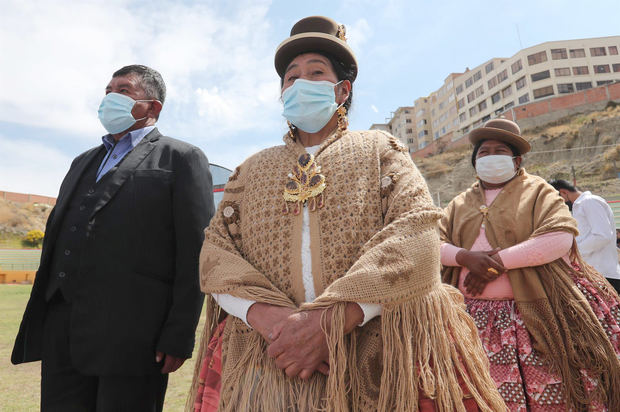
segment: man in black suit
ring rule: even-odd
[[[201,150],[186,143],[161,135],[155,126],[165,98],[165,85],[159,73],[143,65],[125,66],[114,73],[99,110],[99,118],[109,134],[103,137],[104,144],[83,153],[74,160],[61,186],[56,206],[48,219],[40,266],[13,350],[13,364],[42,360],[41,409],[45,411],[161,411],[169,373],[179,368],[192,352],[196,328],[203,300],[198,283],[198,259],[205,228],[214,212],[212,182],[207,159]]]

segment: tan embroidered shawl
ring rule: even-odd
[[[508,274],[518,308],[522,315],[527,328],[533,337],[535,346],[561,375],[565,386],[565,396],[569,404],[579,410],[587,406],[590,401],[584,390],[580,370],[587,370],[600,380],[598,395],[611,410],[620,410],[620,364],[612,346],[586,299],[572,280],[572,276],[583,276],[590,280],[603,296],[618,299],[617,295],[603,277],[581,259],[574,243],[570,258],[584,270],[576,272],[561,259],[546,265],[510,270]],[[563,231],[577,235],[576,223],[557,191],[540,177],[531,175],[520,169],[517,176],[505,186],[487,210],[485,219],[479,207],[485,205],[484,192],[478,181],[457,197],[446,207],[446,214],[440,223],[441,240],[469,250],[478,236],[483,220],[485,225],[485,232],[491,246],[506,248],[548,232]],[[457,286],[461,267],[444,267],[442,275],[444,282]]]
[[[334,134],[321,145],[316,160],[326,178],[323,207],[310,214],[312,270],[318,298],[303,308],[334,307],[331,332],[327,339],[330,349],[329,378],[317,373],[308,381],[287,378],[266,354],[266,344],[260,335],[236,318],[229,317],[224,333],[222,385],[220,411],[346,410],[417,411],[419,388],[435,399],[440,411],[464,411],[456,370],[463,374],[466,384],[483,411],[500,411],[504,405],[488,372],[488,362],[479,341],[473,322],[464,309],[462,295],[455,289],[440,282],[438,220],[443,214],[433,204],[424,181],[405,149],[394,137],[377,131]],[[236,170],[226,187],[224,198],[208,229],[201,255],[200,284],[205,293],[222,293],[272,304],[299,308],[304,299],[301,266],[301,241],[302,215],[283,214],[283,188],[299,156],[306,150],[287,136],[284,145],[265,150],[251,157]],[[382,304],[383,314],[347,336],[343,336],[344,302],[362,302]],[[207,314],[211,324],[204,329],[203,345],[208,341],[217,310],[214,300],[208,295]]]

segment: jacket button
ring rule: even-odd
[[[64,251],[65,256],[66,255],[67,256],[71,254],[71,251],[67,249]]]
[[[75,232],[77,229],[78,228],[74,225],[75,226],[71,226],[70,229],[71,232]]]
[[[92,188],[90,188],[88,191],[89,194],[92,194],[96,191]]]
[[[66,275],[66,273],[64,272],[59,272],[58,275],[60,278],[64,278]]]

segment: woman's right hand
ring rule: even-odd
[[[493,257],[502,249],[497,248],[496,249],[487,251],[469,251],[464,249],[458,252],[456,256],[456,260],[458,264],[467,268],[470,272],[465,280],[464,285],[467,292],[474,296],[482,293],[487,284],[501,274],[508,270]]]
[[[246,317],[248,324],[255,330],[270,344],[274,339],[273,335],[274,327],[288,318],[294,311],[292,308],[256,302],[248,310]]]

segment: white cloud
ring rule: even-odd
[[[32,1],[10,0],[4,4],[0,25],[0,47],[4,61],[0,68],[0,121],[81,133],[89,139],[103,131],[96,117],[96,111],[112,72],[126,64],[144,63],[160,71],[168,86],[168,97],[163,114],[172,135],[178,130],[187,136],[221,137],[231,132],[255,127],[278,112],[278,84],[272,68],[273,46],[269,40],[270,27],[265,18],[270,2],[246,0],[228,4],[208,3],[123,0],[78,2],[72,0]]]
[[[2,179],[0,183],[0,190],[29,193],[56,197],[62,180],[69,168],[72,158],[57,150],[46,146],[34,141],[18,141],[0,135],[0,175]]]
[[[372,112],[378,113],[379,111],[375,105],[371,105],[370,107],[372,108],[370,109],[374,111]]]
[[[363,50],[363,46],[369,39],[372,36],[373,32],[371,28],[366,19],[362,18],[356,21],[351,25],[347,27],[347,41],[351,48],[355,51],[356,55],[362,54]]]

